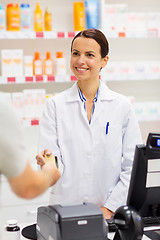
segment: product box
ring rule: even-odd
[[[15,108],[18,115],[22,120],[23,118],[23,104],[24,106],[23,99],[23,93],[21,92],[13,92],[12,95],[12,103]]]
[[[20,77],[23,76],[23,50],[21,49],[15,49],[10,51],[12,51],[12,56],[13,72],[13,76],[17,77],[20,76]]]
[[[116,25],[118,37],[126,37],[127,22],[128,14],[128,8],[127,4],[116,4]]]
[[[127,20],[128,7],[127,4],[105,4],[104,17],[104,32],[105,32],[107,37],[125,37],[126,35],[126,30],[127,24],[126,26]]]
[[[159,121],[160,119],[160,102],[156,101],[152,102],[148,102],[146,103],[147,113],[147,119],[145,120],[150,121]]]
[[[25,77],[29,77],[33,76],[33,56],[31,56],[27,55],[29,56],[24,56],[24,75]]]
[[[135,62],[134,63],[134,67],[135,71],[134,76],[134,80],[146,80],[148,77],[148,70],[149,62],[143,61],[137,61]]]
[[[23,89],[24,106],[24,119],[31,119],[29,120],[35,119],[39,119],[41,118],[44,106],[46,93],[45,90],[46,89],[25,89],[24,91]]]
[[[43,116],[42,115],[44,107],[46,97],[46,93],[45,89],[36,89],[33,91],[34,107],[34,118],[39,119]]]
[[[152,61],[148,63],[148,69],[147,67],[148,72],[147,73],[148,79],[154,79],[152,80],[156,79],[159,80],[160,78],[160,61]]]
[[[126,33],[127,37],[134,37],[138,38],[141,37],[145,37],[143,38],[147,37],[147,17],[146,13],[128,12],[127,27]]]
[[[138,102],[134,104],[135,110],[136,115],[138,120],[141,121],[159,121],[160,119],[160,102],[158,101],[154,101],[152,102]]]
[[[110,61],[106,64],[108,65],[103,69],[101,70],[101,74],[102,78],[106,81],[111,81],[118,80],[119,72],[118,73],[118,68],[119,62],[114,61]]]
[[[107,37],[115,37],[117,36],[116,15],[116,5],[114,4],[107,4],[105,5],[104,14],[104,20],[103,18],[104,24],[103,22],[104,27],[104,31]]]
[[[23,50],[21,49],[13,49],[15,50],[9,49],[4,49],[2,50],[1,51],[1,60],[2,72],[2,76],[7,77],[18,77],[18,76],[22,77],[23,75]]]
[[[134,105],[135,113],[138,121],[145,121],[147,118],[147,107],[145,102],[135,102]]]
[[[147,16],[147,36],[150,37],[157,38],[159,37],[160,23],[160,14],[158,13],[148,13]]]
[[[11,50],[8,50],[4,49],[6,50],[1,50],[1,62],[2,76],[5,77],[12,77],[13,75],[12,58],[12,54]]]
[[[118,67],[119,76],[118,74],[118,80],[129,80],[134,79],[134,72],[135,74],[134,67],[134,62],[130,62],[124,61],[123,62],[119,62]]]

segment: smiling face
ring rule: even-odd
[[[72,47],[70,66],[72,71],[77,78],[78,80],[89,81],[87,80],[95,81],[99,80],[99,75],[100,69],[104,67],[107,64],[108,58],[107,56],[104,58],[101,57],[101,50],[100,46],[94,39],[90,38],[81,37],[77,37],[74,41]]]

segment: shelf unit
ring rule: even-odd
[[[72,85],[75,79],[72,75],[69,65],[70,53],[70,43],[75,34],[73,26],[73,4],[74,0],[70,0],[68,5],[65,0],[61,0],[57,3],[56,1],[48,0],[45,2],[40,0],[40,4],[44,13],[44,11],[46,6],[50,6],[53,14],[53,31],[49,32],[35,33],[34,31],[28,32],[8,32],[0,33],[0,50],[8,48],[12,49],[16,49],[18,48],[23,49],[24,55],[32,55],[36,51],[40,51],[42,60],[43,58],[44,60],[46,51],[50,50],[54,59],[56,51],[63,51],[67,62],[67,75],[64,79],[60,79],[56,76],[54,76],[49,80],[44,76],[41,78],[21,78],[19,82],[19,78],[4,78],[0,77],[0,89],[5,92],[16,92],[21,91],[24,89],[45,88],[47,94],[56,93],[64,90]],[[160,38],[150,37],[131,38],[126,36],[127,37],[113,38],[108,38],[110,47],[109,57],[111,62],[117,61],[121,62],[126,61],[160,61]],[[134,96],[135,102],[150,101],[160,101],[160,79],[128,80],[129,81],[123,79],[115,81],[107,81],[104,74],[102,78],[111,89],[128,96]],[[143,0],[140,2],[137,0],[133,1],[129,0],[99,0],[100,4],[100,16],[101,28],[105,33],[105,30],[103,25],[105,4],[128,4],[128,12],[143,12],[147,13],[152,12],[160,12],[160,4],[159,0],[148,0],[147,3]],[[29,3],[33,12],[37,3],[29,0],[27,2]],[[2,0],[3,7],[5,7],[9,1]],[[21,4],[21,0],[17,0],[17,3]],[[65,5],[65,8],[60,7]],[[158,127],[157,131],[160,130]]]
[[[70,49],[70,45],[72,38],[75,34],[73,30],[73,4],[74,0],[70,0],[66,4],[66,0],[46,0],[48,1],[39,0],[41,6],[44,12],[45,6],[50,6],[53,13],[53,27],[54,31],[50,33],[37,33],[33,32],[27,33],[9,33],[11,32],[0,33],[0,49],[23,49],[24,55],[33,55],[35,51],[40,51],[42,59],[44,59],[46,51],[50,50],[54,58],[56,51],[63,51],[67,62],[67,68],[68,80],[65,82],[56,82],[53,77],[51,81],[46,80],[42,82],[31,78],[30,82],[20,83],[15,78],[9,79],[7,78],[2,80],[7,84],[0,84],[0,90],[6,92],[20,92],[26,89],[39,88],[37,89],[45,88],[47,93],[56,93],[64,90],[72,86],[74,82],[72,78],[72,74],[69,67]],[[152,61],[156,60],[160,62],[160,38],[134,38],[123,37],[119,38],[109,38],[110,50],[109,57],[111,61],[141,61],[145,60]],[[127,96],[134,96],[135,101],[143,102],[148,101],[160,101],[160,80],[145,80],[131,80],[109,81],[105,83],[112,89]],[[160,0],[148,0],[147,2],[144,0],[139,1],[125,0],[100,0],[101,7],[100,10],[101,21],[103,25],[103,7],[105,3],[115,4],[124,3],[128,5],[130,11],[144,12],[160,12]],[[3,211],[5,215],[5,219],[14,218],[17,212],[24,208],[29,205],[36,206],[44,204],[48,204],[48,193],[42,197],[28,203],[23,201],[16,200],[11,204],[5,205],[5,198],[2,203],[3,205]],[[24,128],[25,139],[29,150],[29,156],[33,163],[35,162],[34,158],[37,153],[39,127],[37,126],[31,128]],[[141,121],[140,126],[144,143],[149,131],[160,131],[160,119],[156,121]],[[9,199],[13,197],[10,189],[6,186],[7,182],[4,180],[2,185],[5,190],[5,194]],[[17,216],[19,221],[26,222],[26,219],[35,220],[35,213],[34,217],[26,218],[25,213],[23,217]],[[32,11],[35,9],[36,1],[28,0],[26,1],[31,5]],[[1,2],[4,8],[9,1],[3,0]],[[20,4],[23,1],[17,0],[16,2]],[[13,207],[15,207],[15,211],[13,211]],[[103,79],[105,82],[105,75]],[[1,76],[0,81],[2,82]]]

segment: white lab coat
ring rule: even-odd
[[[50,204],[77,204],[85,202],[91,202],[99,206],[104,206],[114,211],[120,206],[126,203],[126,199],[134,153],[135,145],[142,142],[140,131],[133,108],[128,99],[124,96],[112,91],[101,81],[98,99],[96,103],[94,113],[92,117],[91,124],[89,124],[84,106],[79,97],[76,83],[69,89],[55,96],[48,99],[45,107],[43,116],[40,122],[40,129],[39,150],[41,151],[47,148],[52,150],[52,153],[59,156],[63,164],[63,174],[56,184],[52,189],[51,194]],[[106,129],[107,124],[109,124],[108,129]]]

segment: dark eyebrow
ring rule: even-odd
[[[78,50],[74,49],[71,50],[73,51],[80,52]]]
[[[90,54],[92,54],[90,53],[95,54],[95,52],[93,51],[88,51],[85,53]],[[73,51],[80,52],[78,50],[74,49],[71,50]]]
[[[95,52],[93,51],[88,51],[85,53],[91,53],[95,54]]]

